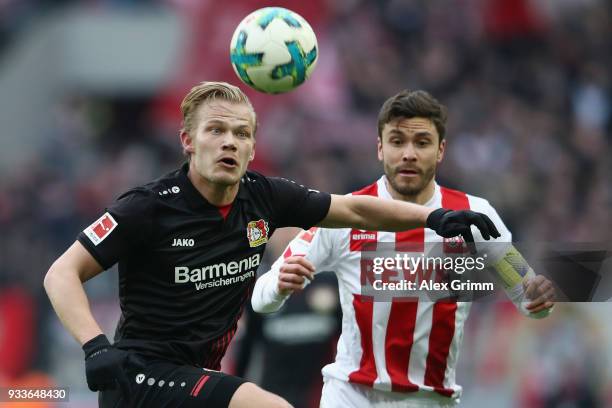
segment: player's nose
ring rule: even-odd
[[[237,150],[237,144],[235,139],[231,132],[227,132],[224,136],[223,138],[222,145],[222,149],[225,150]]]
[[[409,144],[403,149],[402,156],[402,160],[405,161],[416,161],[417,159],[416,150],[411,146],[413,145]]]

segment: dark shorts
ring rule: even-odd
[[[217,371],[165,362],[150,362],[144,369],[128,370],[127,374],[131,384],[131,394],[128,400],[120,389],[103,391],[99,393],[99,406],[103,408],[134,407],[195,407],[226,408],[235,392],[240,385],[246,382],[246,380]]]

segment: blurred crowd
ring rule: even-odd
[[[611,79],[612,57],[612,4],[604,0],[454,0],[313,1],[297,3],[281,2],[309,19],[318,37],[321,56],[313,76],[298,92],[279,96],[261,95],[247,89],[259,116],[255,169],[269,175],[282,175],[314,188],[339,193],[347,193],[377,179],[383,170],[376,158],[376,116],[383,101],[404,88],[428,90],[449,108],[447,154],[438,172],[438,183],[488,198],[502,216],[518,241],[610,242],[612,195]],[[229,65],[227,46],[234,27],[246,13],[265,4],[261,1],[231,2],[175,0],[145,2],[93,1],[61,1],[64,7],[108,8],[167,7],[182,15],[190,34],[184,53],[169,81],[150,94],[98,94],[71,88],[51,107],[55,120],[48,125],[43,144],[23,147],[32,150],[26,160],[0,177],[0,381],[15,378],[33,369],[68,379],[53,354],[62,350],[74,361],[75,377],[80,374],[80,355],[63,334],[42,291],[42,279],[49,265],[119,192],[176,168],[183,161],[178,138],[180,100],[191,85],[202,80],[224,80],[239,84]],[[585,370],[603,352],[601,374],[605,377],[610,350],[587,338],[570,344],[586,349],[583,361],[571,358],[565,334],[573,331],[561,317],[543,327],[519,320],[504,327],[531,325],[521,332],[531,352],[550,365],[546,354],[557,350],[572,371]],[[555,396],[538,395],[538,389],[567,391],[563,381],[586,400],[573,406],[603,406],[602,398],[612,393],[607,382],[588,381],[588,376],[556,379],[555,385],[544,384],[550,377],[515,380],[531,393],[519,400],[514,391],[508,391],[513,402],[524,407],[561,406]],[[0,1],[0,54],[19,38],[19,32],[56,5],[43,1]],[[469,345],[464,360],[468,388],[501,369],[501,384],[507,374],[491,343],[485,342],[477,353]],[[116,318],[114,275],[110,274],[91,290],[107,313]],[[33,327],[23,329],[33,338],[13,354],[15,343],[8,342],[9,322],[27,319]],[[477,339],[505,320],[484,318],[469,326],[467,336]],[[538,350],[534,332],[554,343],[547,351]],[[570,304],[559,315],[572,316],[579,312]],[[515,348],[518,340],[504,346]],[[476,313],[489,316],[484,308]]]

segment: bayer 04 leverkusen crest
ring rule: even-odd
[[[255,221],[250,221],[247,225],[247,239],[248,237],[250,247],[256,247],[263,244],[267,243],[269,230],[268,222],[262,219]]]

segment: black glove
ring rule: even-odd
[[[474,240],[471,230],[471,225],[475,225],[480,231],[484,239],[488,241],[491,237],[496,238],[501,236],[496,227],[487,215],[469,210],[454,211],[442,208],[433,211],[428,217],[426,223],[427,228],[434,230],[437,234],[443,237],[448,238],[461,235],[474,253],[474,246],[469,244],[474,244]]]
[[[118,384],[125,399],[129,401],[131,394],[131,386],[126,371],[127,367],[134,368],[144,368],[144,364],[132,353],[118,349],[112,346],[104,334],[100,334],[83,345],[83,349],[85,353],[86,377],[88,386],[91,391],[95,391],[115,389]]]

